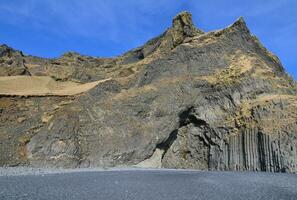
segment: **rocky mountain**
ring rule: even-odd
[[[64,167],[68,168],[87,167],[116,167],[127,166],[200,169],[205,170],[246,170],[280,172],[297,172],[297,83],[288,76],[278,58],[263,47],[257,38],[251,34],[242,17],[225,29],[205,33],[194,26],[189,12],[182,12],[173,19],[172,26],[159,36],[152,39],[142,46],[115,58],[102,58],[83,56],[72,51],[54,59],[45,59],[26,55],[5,45],[0,46],[0,166]]]

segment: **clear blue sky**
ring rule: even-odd
[[[44,57],[57,57],[67,51],[75,51],[86,55],[110,57],[121,54],[129,49],[139,46],[149,39],[161,33],[171,25],[172,18],[179,12],[185,10],[192,12],[194,22],[198,28],[207,31],[223,28],[232,23],[240,16],[244,17],[252,33],[256,35],[268,49],[279,56],[287,71],[297,79],[297,0],[191,0],[0,0],[0,43],[5,43],[28,54]]]

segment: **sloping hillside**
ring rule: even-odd
[[[257,38],[251,34],[243,19],[239,18],[235,23],[224,29],[205,33],[194,26],[189,12],[182,12],[173,19],[172,26],[160,35],[141,46],[115,58],[100,58],[84,56],[71,52],[55,59],[45,59],[25,55],[4,45],[0,47],[0,131],[0,166],[24,165],[38,167],[95,167],[133,166],[146,167],[189,168],[207,170],[244,170],[286,172],[297,172],[297,83],[287,75],[278,58],[263,47]]]
[[[67,96],[76,95],[87,91],[91,89],[97,85],[111,79],[106,79],[82,84],[70,81],[60,82],[62,81],[56,81],[52,78],[47,76],[6,76],[4,77],[0,77],[0,95],[5,96]]]

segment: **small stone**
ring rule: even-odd
[[[21,123],[25,121],[26,119],[26,117],[20,117],[18,118],[17,119],[18,123]]]

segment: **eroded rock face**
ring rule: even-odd
[[[6,76],[23,75],[27,75],[28,73],[24,64],[24,61],[22,52],[18,51],[16,51],[6,45],[0,45],[0,68],[1,68],[0,72],[0,76]]]
[[[39,75],[50,76],[59,81],[68,81],[89,82],[111,78],[83,93],[71,96],[39,96],[21,97],[17,96],[0,98],[0,165],[5,166],[26,165],[38,167],[96,167],[135,166],[177,168],[188,168],[210,170],[246,170],[284,172],[297,172],[297,90],[296,83],[286,73],[277,57],[264,48],[255,37],[251,35],[242,17],[232,25],[222,30],[205,33],[194,27],[190,13],[184,12],[174,17],[172,26],[161,35],[149,41],[144,45],[116,58],[109,59],[84,56],[72,52],[55,59],[45,59],[19,54],[22,58],[25,72],[14,74],[7,74],[7,65],[0,65],[0,75]],[[20,66],[14,66],[10,69],[18,70]],[[1,59],[7,57],[1,54]]]

